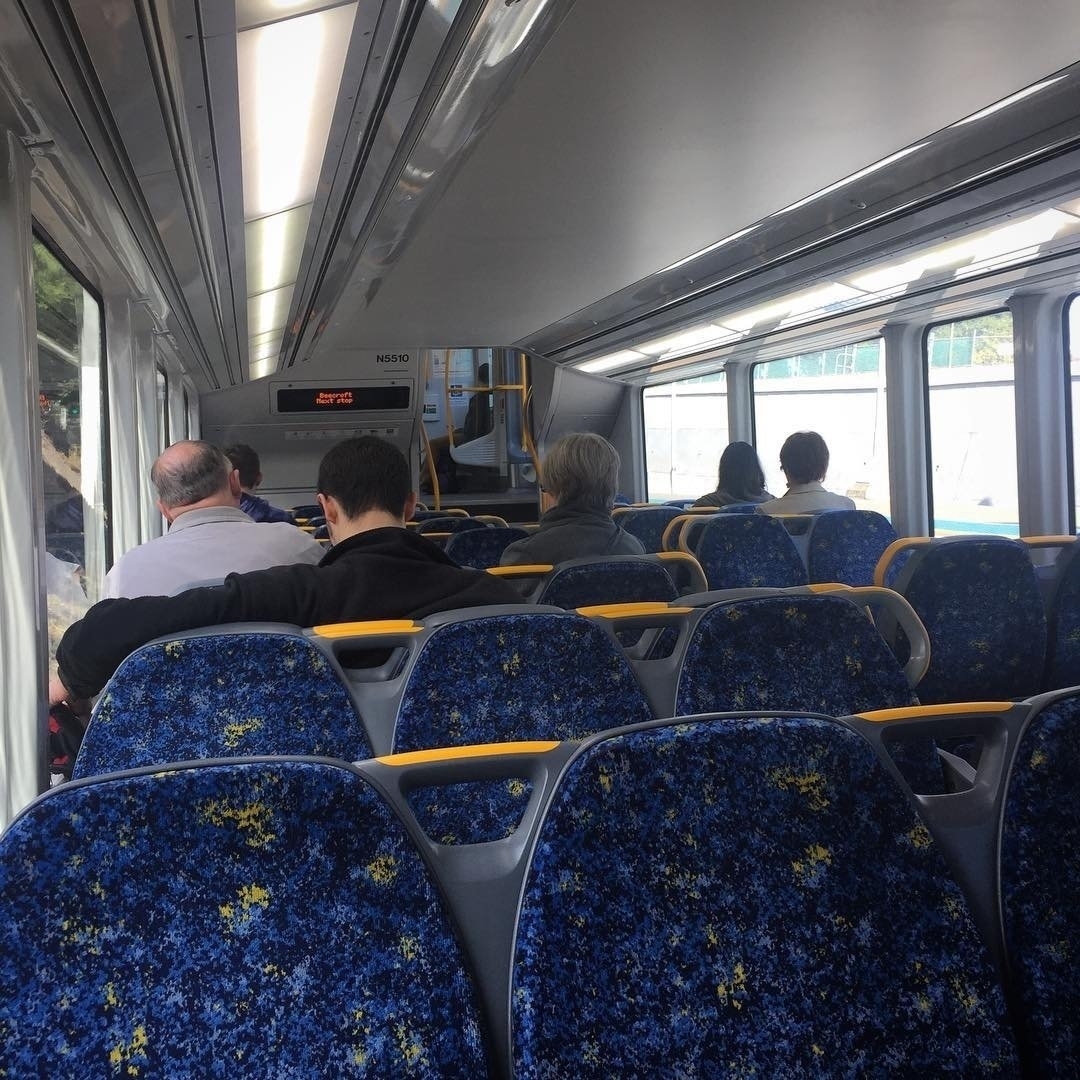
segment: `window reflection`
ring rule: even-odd
[[[103,388],[101,361],[101,313],[99,303],[37,237],[32,245],[37,327],[37,354],[45,530],[49,647],[51,656],[64,630],[98,599],[106,568],[106,535]]]

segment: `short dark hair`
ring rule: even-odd
[[[765,476],[756,452],[752,445],[744,441],[733,441],[725,449],[720,457],[718,469],[718,491],[726,492],[740,501],[750,501],[761,496],[765,486]]]
[[[821,435],[813,431],[794,432],[785,441],[780,451],[780,464],[789,482],[803,484],[824,480],[829,464],[829,452],[826,444]]]
[[[246,444],[235,444],[225,449],[225,453],[239,473],[240,484],[244,488],[252,488],[258,481],[260,473],[260,460],[256,451],[250,446]]]
[[[228,487],[232,464],[221,449],[204,441],[190,440],[179,444],[174,444],[161,454],[151,468],[151,479],[162,505],[167,508],[186,506],[214,496]],[[187,454],[177,448],[183,447]]]
[[[318,491],[337,500],[346,516],[352,519],[369,510],[382,510],[398,517],[403,516],[406,502],[412,490],[409,464],[401,451],[388,442],[373,436],[363,436],[344,441],[330,449],[322,459],[318,472]]]

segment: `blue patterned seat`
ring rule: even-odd
[[[450,533],[454,534],[471,530],[486,529],[490,527],[484,523],[471,517],[449,516],[426,518],[417,525],[417,532],[422,535],[430,533]]]
[[[706,575],[709,590],[750,587],[789,587],[807,584],[806,569],[788,533],[779,520],[766,515],[748,514],[713,515],[697,531],[694,551]]]
[[[466,612],[453,618],[436,617],[434,628],[413,657],[405,679],[394,735],[395,753],[427,748],[528,740],[570,740],[611,727],[649,720],[653,714],[624,656],[598,626],[573,613],[529,613],[473,616]],[[514,830],[530,791],[518,782],[437,790],[433,799],[421,792],[410,803],[427,834],[445,843],[501,837]]]
[[[446,541],[445,552],[460,565],[476,569],[485,569],[499,565],[500,558],[507,545],[530,536],[526,530],[510,527],[505,528],[497,527],[456,532]]]
[[[1026,551],[1019,543],[1005,538],[980,536],[944,538],[916,547],[893,585],[906,598],[927,628],[931,644],[931,666],[918,687],[923,704],[977,700],[995,700],[1025,697],[1040,690],[1046,647],[1046,618],[1034,570]]]
[[[594,605],[643,601],[669,602],[677,597],[676,585],[662,563],[652,558],[629,555],[605,558],[573,560],[559,564],[545,583],[537,598],[537,603],[572,609]]]
[[[75,778],[172,761],[274,754],[304,754],[355,760],[371,755],[367,737],[345,685],[325,655],[295,629],[283,631],[241,625],[234,629],[218,628],[149,643],[130,655],[111,678],[94,710],[73,770]]]
[[[889,520],[877,512],[862,510],[839,510],[821,514],[814,519],[807,550],[808,574],[811,583],[838,582],[855,586],[873,584],[875,566],[886,548],[898,537]]]
[[[401,822],[365,780],[349,767],[327,762],[281,760],[205,765],[64,785],[38,800],[13,824],[0,843],[0,1076],[474,1077],[487,1075],[479,1017],[459,947],[442,902]]]
[[[682,515],[684,511],[673,506],[662,506],[636,507],[617,511],[613,516],[616,523],[628,533],[640,540],[648,554],[663,551],[662,538],[667,525],[675,518]]]
[[[1069,1077],[1080,1075],[1080,909],[1080,801],[1077,797],[1077,778],[1080,774],[1080,697],[1070,693],[1032,715],[1018,745],[1011,770],[1004,807],[1000,853],[1001,909],[1022,1047],[1028,1057],[1030,1076]]]
[[[686,641],[680,661],[673,716],[715,712],[780,710],[813,712],[836,716],[919,704],[918,699],[906,680],[902,667],[872,623],[856,605],[841,596],[779,596],[727,601],[706,609]],[[898,765],[914,789],[924,794],[941,793],[944,779],[932,739],[925,739],[895,748]]]
[[[1048,606],[1048,639],[1046,673],[1043,684],[1044,689],[1050,690],[1080,685],[1080,542],[1075,542],[1062,552],[1057,561],[1055,578]]]
[[[776,1076],[1014,1076],[1018,1067],[1001,992],[966,906],[931,838],[864,738],[837,722],[820,719],[718,719],[658,727],[598,740],[568,766],[540,828],[519,911],[511,1002],[515,1077]]]

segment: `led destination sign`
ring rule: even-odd
[[[405,410],[410,406],[410,389],[408,385],[397,386],[327,387],[294,387],[277,389],[277,412],[285,413],[314,412],[318,413],[337,412],[379,412]]]

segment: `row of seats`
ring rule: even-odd
[[[194,631],[145,645],[126,659],[99,697],[75,765],[75,778],[173,760],[272,753],[315,754],[352,760],[379,754],[448,746],[533,739],[572,740],[604,728],[675,715],[746,709],[790,709],[837,714],[916,704],[916,687],[927,665],[927,647],[916,618],[894,593],[838,587],[839,592],[769,591],[747,596],[705,595],[702,608],[648,604],[568,612],[552,607],[473,608],[433,615],[423,620],[334,625],[315,629],[247,624]],[[902,668],[866,615],[864,604],[886,602],[918,646]],[[922,756],[922,790],[940,790],[941,776],[932,750]],[[665,631],[675,639],[670,652],[653,647]]]
[[[1074,854],[1080,838],[1075,782],[1080,766],[1080,696],[1071,692],[1030,702],[846,717],[732,715],[637,723],[582,740],[424,752],[350,764],[322,759],[250,759],[142,769],[63,785],[31,804],[0,840],[0,1075],[655,1077],[659,1076],[1075,1076],[1080,1068],[1080,876]],[[498,782],[517,784],[529,792],[516,829],[501,839],[447,846],[425,832],[414,811],[417,798]],[[909,731],[933,740],[980,732],[986,743],[974,785],[953,795],[916,799],[900,784],[888,744]]]
[[[874,570],[876,584],[888,582],[909,601],[927,630],[931,645],[931,665],[919,689],[922,702],[931,703],[992,698],[1022,698],[1038,692],[1080,684],[1080,545],[1074,537],[1024,538],[1017,540],[988,536],[960,536],[943,538],[906,538],[891,544]],[[1032,550],[1060,548],[1057,564],[1044,590],[1032,560]],[[903,635],[882,623],[882,631],[902,656],[904,647]]]

